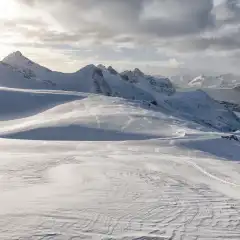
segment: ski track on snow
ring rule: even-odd
[[[193,167],[197,169],[204,174],[209,177],[220,182],[225,183],[223,184],[228,184],[236,187],[240,187],[240,184],[238,184],[231,182],[225,180],[217,177],[213,175],[208,172],[203,168],[201,167],[197,164],[192,161],[188,160],[182,160],[184,161],[188,164],[192,165]]]
[[[223,161],[206,154],[202,158],[195,156],[189,150],[178,147],[177,143],[183,139],[195,140],[203,136],[204,132],[195,133],[191,135],[191,130],[181,124],[172,126],[173,122],[170,118],[158,116],[157,121],[149,111],[126,106],[121,100],[116,100],[117,105],[111,101],[104,99],[104,103],[98,107],[100,99],[94,99],[71,103],[71,113],[65,112],[68,105],[64,104],[64,109],[57,108],[52,116],[57,119],[65,113],[67,122],[78,124],[79,118],[86,125],[93,124],[100,128],[104,126],[117,127],[123,132],[139,129],[154,127],[154,131],[159,131],[159,135],[165,136],[167,126],[174,131],[165,137],[139,141],[100,141],[96,142],[76,141],[69,142],[51,141],[37,141],[6,139],[0,139],[1,160],[0,165],[0,239],[13,240],[75,240],[79,239],[130,240],[240,240],[240,199],[239,190],[240,173],[239,162]],[[114,122],[115,118],[111,118],[113,112],[119,116],[118,122]],[[41,118],[36,123],[33,127],[37,127],[41,122]],[[2,121],[2,126],[7,126],[8,122]],[[28,120],[22,119],[23,123]]]
[[[8,190],[0,195],[0,202],[9,202],[0,212],[1,217],[0,222],[1,231],[0,235],[2,239],[71,239],[147,239],[151,240],[160,239],[239,239],[240,233],[240,201],[214,190],[207,184],[211,178],[188,160],[183,161],[182,157],[161,155],[161,150],[155,155],[152,150],[144,147],[137,150],[129,149],[129,145],[113,144],[106,146],[102,144],[73,143],[69,145],[59,144],[47,144],[48,154],[43,152],[44,146],[28,143],[25,149],[15,141],[4,143],[3,155],[13,148],[15,154],[11,156],[6,154],[5,159],[11,158],[11,162],[7,165],[3,164],[0,168],[0,173],[7,172],[3,179],[1,184],[6,185]],[[186,173],[202,178],[204,183],[193,183]],[[189,167],[197,170],[193,174]],[[236,186],[226,185],[231,189]],[[18,195],[18,203],[14,200]],[[217,173],[218,166],[214,169]],[[119,152],[123,153],[122,157]]]

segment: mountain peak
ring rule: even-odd
[[[12,53],[11,53],[6,57],[5,57],[3,61],[7,59],[11,59],[16,58],[23,57],[23,55],[20,51],[16,51]]]
[[[98,64],[97,67],[98,68],[102,70],[107,70],[106,66],[105,66],[102,64]]]
[[[39,75],[39,76],[46,73],[47,72],[51,72],[51,70],[40,65],[34,62],[28,58],[23,55],[20,51],[17,51],[10,54],[2,60],[2,62],[11,66],[13,66],[12,67],[24,72],[34,72],[35,75]]]
[[[145,75],[144,74],[140,69],[136,68],[135,68],[133,72],[134,72],[134,74],[141,76]]]
[[[20,51],[16,51],[10,54],[2,60],[4,62],[11,65],[14,63],[15,64],[23,61],[30,60],[24,56]]]
[[[117,75],[119,73],[111,66],[110,66],[107,68],[110,73],[114,75]]]
[[[16,56],[20,56],[20,57],[24,55],[19,51],[15,51],[17,52],[11,53]]]

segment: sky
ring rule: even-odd
[[[0,0],[0,59],[12,52],[19,50],[26,56],[37,62],[54,70],[65,72],[73,72],[88,64],[98,64],[111,65],[119,70],[130,69],[137,67],[144,71],[154,74],[167,75],[195,73],[212,74],[220,74],[227,73],[240,74],[239,62],[240,58],[240,0],[100,0]]]

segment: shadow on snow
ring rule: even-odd
[[[14,139],[35,140],[58,141],[117,141],[138,140],[144,140],[157,138],[161,138],[164,136],[156,135],[150,135],[142,133],[128,133],[109,129],[105,129],[91,128],[86,126],[78,125],[70,125],[68,126],[49,127],[33,129],[25,131],[14,133],[7,134],[0,136],[0,137],[5,138]]]

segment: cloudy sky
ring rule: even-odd
[[[215,73],[230,73],[240,74],[239,64],[240,60],[240,0],[101,0],[0,0],[0,57],[2,58],[13,51],[19,50],[32,59],[52,69],[68,72],[74,71],[89,63],[112,65],[118,69],[122,69],[138,67],[145,71],[157,74],[168,74],[192,72]]]

